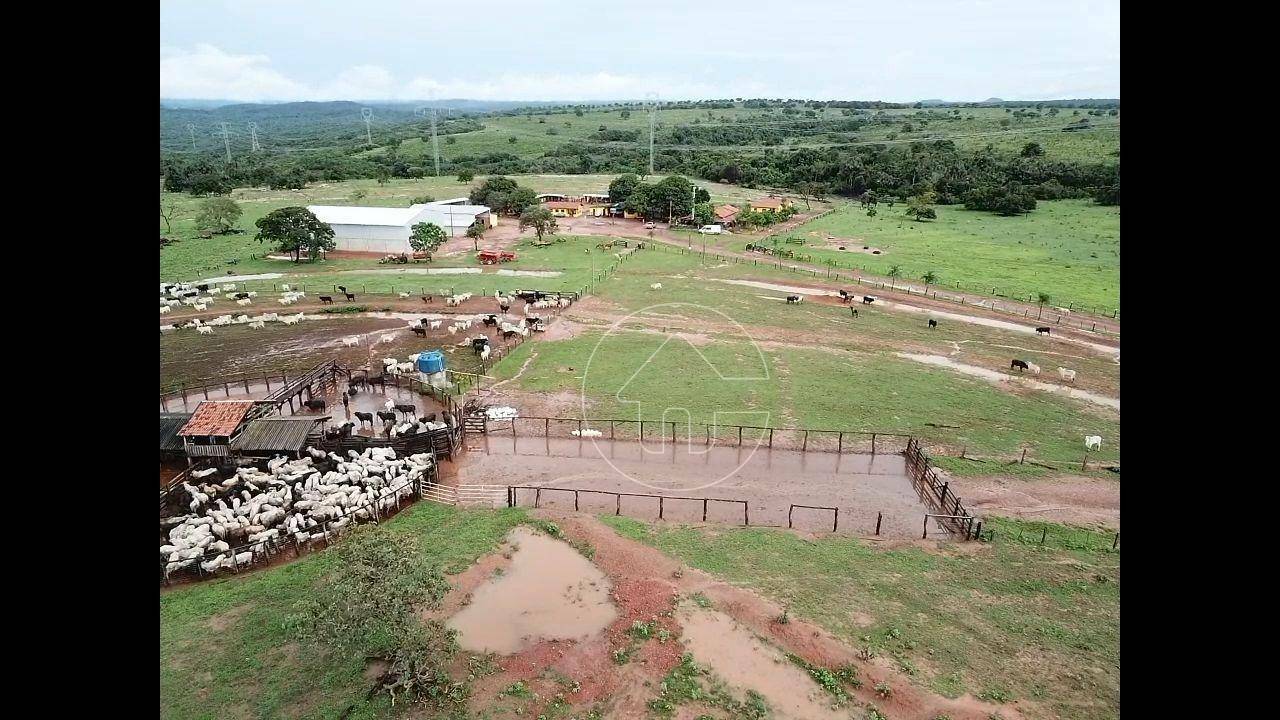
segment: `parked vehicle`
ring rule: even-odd
[[[654,229],[656,228],[656,224],[654,222],[650,221],[645,223],[644,227],[646,228],[644,229]]]
[[[722,226],[717,224],[710,225],[704,225],[697,231],[701,234],[722,234],[723,230]]]

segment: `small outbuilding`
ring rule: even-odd
[[[201,402],[184,425],[176,433],[181,439],[186,454],[189,458],[204,457],[229,457],[232,443],[243,430],[246,416],[256,403],[252,401],[206,401]]]
[[[295,416],[263,418],[248,422],[241,433],[231,442],[231,449],[234,454],[246,457],[270,457],[283,454],[299,457],[314,435],[318,439],[317,425],[328,419],[330,416]]]

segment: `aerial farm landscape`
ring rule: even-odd
[[[975,50],[951,49],[957,85],[905,75],[902,90],[799,84],[761,72],[740,86],[733,59],[719,60],[720,84],[663,91],[648,80],[605,82],[613,46],[587,39],[605,70],[570,88],[550,57],[489,83],[389,86],[367,69],[326,87],[295,65],[261,66],[298,46],[216,48],[219,22],[244,10],[162,4],[160,143],[160,705],[162,718],[725,718],[947,720],[1117,719],[1120,711],[1120,274],[1118,13],[1111,68],[1089,100],[1014,71],[1004,80]],[[970,95],[980,80],[1029,100],[919,100]],[[1085,9],[1018,20],[1098,27]],[[620,53],[639,33],[603,28]],[[346,20],[324,8],[305,34]],[[265,26],[289,26],[282,8],[260,10]],[[818,44],[846,63],[865,51]]]

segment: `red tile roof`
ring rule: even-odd
[[[715,207],[714,214],[719,218],[723,220],[737,215],[740,211],[740,208],[730,204]]]
[[[248,411],[254,406],[254,401],[203,401],[197,407],[191,418],[176,434],[183,436],[230,436],[239,425]]]
[[[550,201],[545,203],[548,208],[553,209],[581,209],[582,205],[580,202],[560,201]]]
[[[754,208],[759,208],[780,209],[782,206],[782,200],[778,198],[769,197],[771,198],[763,198],[752,202],[751,205]]]

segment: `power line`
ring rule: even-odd
[[[366,125],[366,132],[368,145],[371,147],[373,146],[371,135],[371,129],[370,125],[373,113],[371,108],[366,107],[361,109],[361,115]]]
[[[226,154],[226,161],[229,165],[231,161],[231,153],[229,145],[229,122],[221,122],[221,134],[224,141],[224,145]],[[218,133],[214,133],[215,137]]]
[[[192,148],[193,153],[197,152],[197,147],[195,135],[195,125],[189,122],[186,126],[189,132]]]
[[[261,151],[261,147],[258,140],[257,131],[257,122],[250,122],[248,125],[251,137],[251,152],[257,153]]]

